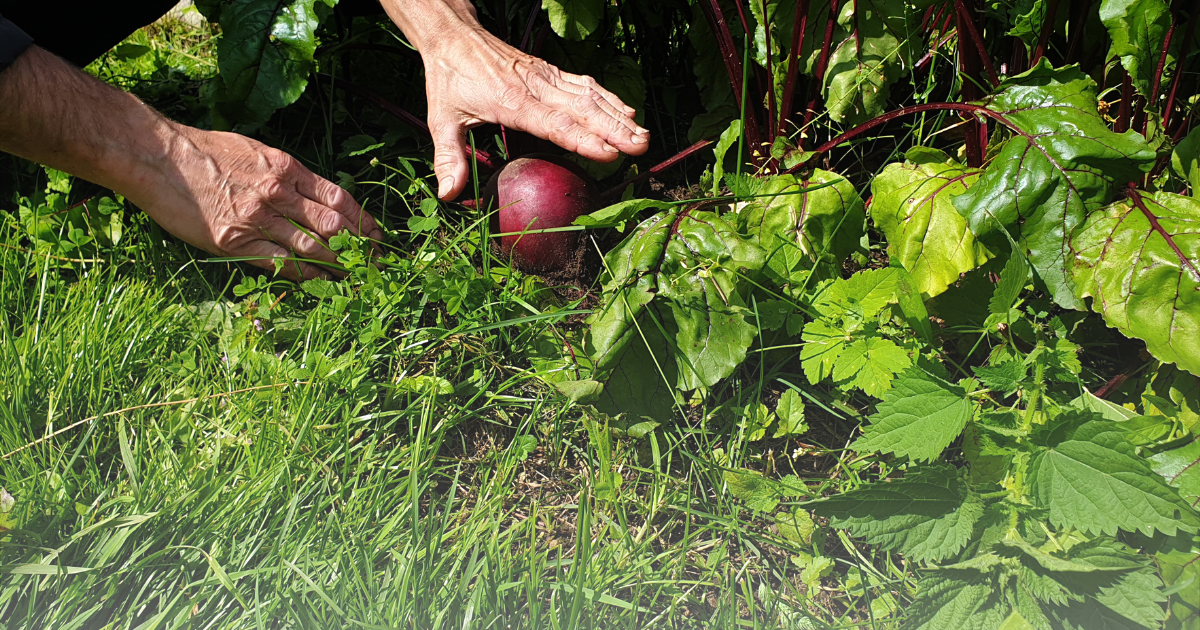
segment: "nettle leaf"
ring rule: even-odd
[[[986,248],[980,244],[952,203],[953,196],[964,193],[983,171],[962,166],[940,151],[924,149],[909,154],[906,162],[888,165],[872,184],[873,201],[870,210],[871,218],[887,238],[889,255],[893,263],[899,263],[912,274],[921,292],[928,298],[942,293],[964,273],[984,264],[991,257]]]
[[[841,261],[860,248],[865,212],[863,200],[853,186],[838,174],[816,169],[807,181],[788,175],[774,176],[765,181],[758,194],[768,196],[751,201],[738,212],[738,225],[740,230],[753,237],[766,253],[764,274],[779,286],[797,286],[803,284],[811,270],[821,265],[825,277],[836,275]],[[824,185],[810,192],[802,191]]]
[[[905,626],[920,630],[990,630],[1000,627],[1007,615],[1007,610],[992,584],[978,580],[975,574],[960,572],[950,573],[930,575],[922,578],[918,584],[918,593],[907,618]]]
[[[592,33],[599,25],[604,12],[605,4],[604,0],[542,0],[542,8],[547,11],[552,29],[559,36],[565,39],[577,41],[582,40]]]
[[[837,123],[856,124],[882,114],[887,104],[891,86],[913,62],[914,42],[919,40],[917,14],[909,3],[899,0],[861,0],[842,4],[838,17],[837,43],[829,57],[825,88],[825,101],[830,118]]]
[[[1171,17],[1169,3],[1162,0],[1101,0],[1099,12],[1100,18],[1107,29],[1112,43],[1108,54],[1119,58],[1131,77],[1135,88],[1143,95],[1150,95],[1166,35],[1171,26]]]
[[[856,339],[847,346],[834,363],[833,379],[840,387],[847,389],[854,387],[861,389],[869,395],[879,397],[892,388],[892,381],[896,374],[910,368],[912,362],[906,351],[889,339],[873,336]]]
[[[805,419],[805,406],[799,394],[794,390],[789,389],[781,395],[775,411],[778,424],[774,435],[776,439],[805,433],[809,429]]]
[[[962,550],[971,540],[975,524],[983,513],[983,498],[969,490],[959,478],[956,468],[946,463],[910,468],[903,479],[889,482],[880,482],[816,502],[812,506],[813,513],[830,518],[833,526],[845,529],[885,549],[895,549],[916,561],[936,561],[950,557]]]
[[[673,385],[683,391],[715,385],[745,360],[746,352],[758,332],[744,298],[749,290],[742,270],[758,270],[763,264],[762,251],[718,215],[695,205],[658,214],[639,225],[626,240],[606,256],[607,271],[603,278],[605,303],[590,316],[589,351],[599,371],[606,373],[618,369],[641,375],[648,369],[645,365],[629,365],[626,355],[631,346],[646,347],[652,331],[660,331],[666,348],[650,344],[653,354],[639,358],[637,363],[657,366],[675,379]]]
[[[1001,84],[999,92],[985,103],[988,108],[996,112],[1020,132],[1006,142],[976,183],[966,192],[954,198],[954,204],[979,239],[1002,244],[1004,230],[1016,239],[1057,303],[1067,308],[1082,308],[1069,273],[1071,236],[1089,214],[1110,202],[1117,187],[1141,177],[1154,163],[1155,155],[1142,136],[1131,130],[1121,135],[1112,132],[1097,111],[1096,83],[1075,66],[1054,70],[1045,59],[1040,65]]]
[[[1049,511],[1050,522],[1059,528],[1073,528],[1086,532],[1114,535],[1120,530],[1141,532],[1151,536],[1156,530],[1172,536],[1178,531],[1194,532],[1200,529],[1200,515],[1152,470],[1146,460],[1135,453],[1124,431],[1113,422],[1092,421],[1050,430],[1048,448],[1035,455],[1029,466],[1029,484],[1036,506]]]
[[[959,436],[972,416],[972,405],[964,390],[926,373],[918,368],[910,368],[902,373],[891,390],[883,394],[883,398],[864,433],[850,448],[860,452],[894,453],[898,456],[906,456],[915,461],[932,461],[938,458],[943,450]]]
[[[1093,212],[1072,243],[1076,256],[1072,269],[1079,297],[1093,297],[1092,308],[1103,314],[1107,323],[1127,335],[1144,340],[1149,351],[1164,362],[1175,363],[1194,374],[1200,374],[1200,203],[1192,198],[1162,192],[1149,196],[1134,191],[1131,198]]]
[[[218,60],[219,74],[213,95],[215,113],[227,123],[263,123],[277,110],[295,102],[304,92],[313,64],[313,56],[316,49],[314,34],[320,20],[317,11],[318,2],[332,8],[338,0],[298,0],[275,2],[264,2],[260,0],[233,0],[223,5],[220,12],[222,34],[218,44]]]

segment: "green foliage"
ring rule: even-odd
[[[1002,84],[996,94],[987,100],[987,107],[1001,115],[1016,130],[971,189],[953,199],[975,236],[988,242],[1002,242],[1005,231],[1018,241],[1057,303],[1068,308],[1081,308],[1070,274],[1071,236],[1091,212],[1109,204],[1118,187],[1140,177],[1153,163],[1155,155],[1137,132],[1113,133],[1097,112],[1095,82],[1076,68],[1054,69],[1046,62]]]
[[[1093,212],[1072,242],[1074,257],[1073,275],[1080,297],[1092,297],[1092,308],[1103,314],[1107,322],[1127,335],[1146,341],[1148,349],[1159,359],[1195,373],[1200,373],[1200,234],[1200,204],[1192,198],[1161,192],[1151,196],[1139,195]]]
[[[858,451],[874,451],[906,456],[915,461],[933,461],[938,459],[944,449],[962,432],[972,415],[972,405],[963,389],[949,384],[916,368],[911,368],[900,375],[892,390],[886,392],[863,436],[851,446]]]
[[[1169,3],[1158,0],[1102,0],[1099,7],[1099,15],[1111,39],[1110,55],[1117,57],[1130,75],[1138,92],[1148,96],[1152,91],[1164,41],[1171,26],[1171,20]]]

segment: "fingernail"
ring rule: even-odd
[[[639,126],[635,128],[635,133],[639,135],[647,135],[650,133],[649,130]]]
[[[636,115],[636,110],[630,107],[626,107],[625,110],[626,114],[630,117],[632,117]]]
[[[648,143],[648,139],[644,135],[638,134],[632,135],[631,142],[635,144],[639,145]]]
[[[455,180],[453,176],[448,176],[439,179],[439,188],[438,197],[444,199],[448,193],[452,190],[455,184]]]
[[[612,153],[614,154],[619,153],[619,150],[614,147],[610,145],[605,144],[604,147],[604,151],[608,153]]]

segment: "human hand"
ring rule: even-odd
[[[169,122],[167,159],[143,177],[142,185],[131,186],[126,196],[169,232],[194,246],[220,256],[251,258],[247,262],[274,271],[276,260],[284,261],[280,273],[296,281],[332,275],[319,263],[337,266],[337,255],[327,246],[328,239],[344,230],[378,240],[384,235],[378,225],[342,188],[312,173],[291,156],[245,137],[230,133],[204,131]]]
[[[469,171],[465,131],[484,123],[498,123],[551,141],[596,162],[613,162],[621,152],[637,156],[647,151],[649,133],[634,122],[635,111],[590,77],[570,74],[503,43],[480,26],[469,3],[458,0],[409,0],[404,3],[384,0],[385,8],[422,54],[425,66],[430,128],[435,146],[434,169],[439,182],[439,198],[454,199],[466,185]]]

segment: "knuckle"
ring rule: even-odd
[[[286,200],[292,190],[290,185],[283,179],[279,177],[273,176],[265,179],[262,184],[261,192],[264,199],[269,203],[277,203]]]

